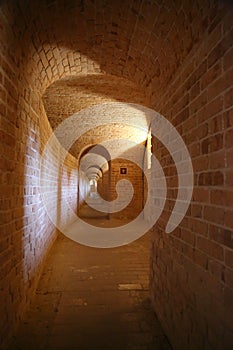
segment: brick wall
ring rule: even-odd
[[[57,231],[48,216],[41,198],[40,183],[40,163],[43,150],[52,130],[47,118],[40,95],[36,89],[30,85],[30,68],[22,65],[16,34],[12,25],[14,14],[13,7],[10,12],[4,4],[0,14],[1,28],[0,34],[2,45],[0,57],[0,111],[1,115],[0,130],[0,228],[1,233],[0,244],[0,344],[1,349],[5,348],[34,292],[45,257],[56,237]],[[64,223],[70,218],[63,209],[63,204],[67,201],[72,209],[76,211],[78,198],[73,195],[77,192],[78,179],[77,174],[77,161],[72,156],[68,156],[60,172],[53,175],[57,185],[56,194],[57,198],[56,207],[57,214]],[[52,172],[54,163],[51,158],[47,169]],[[60,148],[58,143],[56,152]]]
[[[119,181],[125,179],[129,181],[133,187],[134,195],[131,202],[124,210],[117,213],[112,213],[110,217],[127,218],[134,218],[138,216],[141,211],[143,206],[144,186],[143,187],[144,179],[142,170],[144,154],[144,147],[145,141],[139,142],[147,137],[147,126],[143,113],[138,123],[133,118],[126,120],[126,116],[130,114],[127,104],[118,111],[111,108],[104,110],[104,115],[109,120],[109,124],[103,123],[103,125],[96,127],[94,124],[100,121],[102,116],[97,112],[98,118],[88,118],[93,128],[81,136],[71,149],[74,154],[82,154],[82,148],[94,148],[79,161],[81,165],[83,161],[83,169],[87,169],[90,165],[99,167],[103,169],[102,177],[98,180],[98,192],[104,199],[112,201],[117,199],[117,193],[116,188]],[[129,202],[131,188],[126,184],[120,189],[122,201]],[[120,174],[120,168],[127,168],[127,174]],[[108,166],[103,167],[104,161],[109,160]],[[93,141],[99,146],[92,145]],[[115,119],[115,123],[110,123]],[[105,170],[109,167],[108,171]],[[131,121],[132,125],[129,125]]]
[[[207,30],[200,43],[195,46],[167,88],[166,92],[156,102],[157,109],[175,125],[188,147],[194,167],[195,181],[192,203],[185,218],[175,232],[169,235],[164,233],[165,226],[174,203],[177,192],[177,176],[174,164],[165,148],[153,137],[153,151],[163,166],[168,181],[168,198],[165,210],[158,224],[153,229],[151,264],[151,295],[154,307],[172,344],[175,349],[231,349],[233,345],[233,223],[233,194],[232,190],[233,122],[232,96],[233,68],[233,29],[232,12]]]
[[[133,196],[131,201],[129,201],[130,194],[129,192],[130,190],[126,183],[125,186],[120,189],[122,196],[122,201],[130,203],[124,209],[111,214],[110,213],[110,217],[117,218],[130,219],[134,219],[139,215],[142,210],[143,204],[142,198],[143,194],[143,179],[142,172],[141,168],[134,163],[128,160],[124,159],[115,159],[111,161],[110,172],[108,171],[104,173],[103,178],[98,181],[98,191],[102,197],[106,200],[112,201],[117,199],[117,195],[116,188],[118,182],[124,179],[129,181],[133,187]],[[127,174],[121,174],[120,171],[121,168],[127,168]]]
[[[86,176],[84,172],[80,171],[79,172],[79,179],[78,184],[79,188],[78,201],[78,208],[80,208],[83,204],[90,191],[90,186],[89,181]],[[71,195],[71,200],[73,199],[73,195]]]
[[[77,206],[78,200],[78,181],[83,187],[83,182],[78,174],[78,161],[69,154],[65,152],[56,138],[50,137],[44,146],[43,153],[39,157],[40,175],[39,180],[40,192],[42,199],[41,205],[46,211],[50,219],[57,228],[61,231],[72,221],[76,219]]]
[[[146,99],[152,100],[154,108],[172,121],[185,140],[192,156],[196,176],[193,202],[186,217],[177,232],[169,236],[164,234],[164,225],[175,201],[176,176],[173,167],[169,166],[170,157],[163,148],[153,142],[154,151],[161,161],[168,179],[170,200],[159,223],[153,232],[151,293],[154,306],[174,347],[199,348],[204,341],[215,349],[230,344],[232,317],[232,214],[231,210],[232,162],[232,112],[231,105],[232,59],[231,10],[227,1],[181,1],[147,2],[133,1],[96,3],[71,1],[10,1],[2,0],[1,4],[0,21],[1,52],[0,89],[1,135],[0,173],[1,191],[0,211],[1,225],[0,266],[1,287],[0,292],[1,334],[6,338],[13,330],[32,294],[42,262],[55,237],[54,229],[42,205],[38,183],[39,157],[51,132],[42,101],[42,96],[49,85],[61,78],[80,75],[80,85],[84,76],[91,74],[92,86],[97,74],[108,75],[106,87],[94,91],[94,99],[86,104],[91,105],[98,101],[98,94],[109,96],[112,75],[131,82],[121,84],[117,78],[114,82],[115,86],[111,91],[110,100],[115,100],[145,103]],[[71,158],[71,164],[64,171],[64,182],[69,183],[69,176],[72,172],[71,190],[76,185],[75,164]],[[81,98],[85,99],[90,92],[87,79]],[[138,90],[134,97],[132,92],[125,97],[129,88]],[[114,92],[121,86],[121,94]],[[216,318],[212,317],[214,307]],[[66,23],[65,30],[61,23]]]

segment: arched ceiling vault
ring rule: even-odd
[[[140,88],[135,84],[128,80],[111,75],[103,74],[93,74],[87,75],[88,74],[77,77],[72,76],[58,80],[48,87],[43,95],[43,102],[48,118],[53,129],[54,129],[66,118],[78,112],[82,109],[101,103],[117,101],[131,103],[141,104],[149,107],[151,106],[149,98],[145,93],[142,88]]]
[[[76,112],[81,108],[108,101],[132,102],[151,106],[159,111],[158,102],[184,61],[199,41],[205,39],[221,19],[223,11],[227,11],[226,1],[216,0],[205,1],[201,0],[192,1],[168,0],[131,0],[121,1],[105,0],[101,1],[87,0],[15,0],[9,1],[3,0],[2,10],[12,22],[6,34],[8,45],[5,49],[18,69],[19,81],[27,82],[29,94],[33,90],[33,96],[38,96],[37,106],[40,106],[40,99],[45,91],[43,102],[49,119],[53,127],[63,119]],[[42,112],[39,107],[37,112]]]
[[[88,75],[77,77],[71,77],[58,80],[47,88],[43,96],[44,107],[51,125],[54,130],[62,121],[76,113],[86,108],[100,104],[118,101],[128,103],[135,103],[150,106],[149,100],[146,96],[144,92],[131,82],[125,79],[114,76],[101,74]],[[148,127],[146,119],[142,114],[140,122],[136,124],[141,130],[135,127],[135,119],[132,111],[126,104],[124,110],[124,115],[113,116],[109,108],[107,118],[111,124],[106,124],[106,114],[104,115],[105,121],[102,126],[96,126],[96,122],[100,123],[101,117],[98,112],[89,117],[86,123],[90,123],[92,129],[82,135],[73,145],[70,150],[71,154],[78,158],[85,146],[101,143],[106,140],[115,139],[123,139],[133,141],[140,143],[146,141],[146,134]],[[124,125],[126,111],[132,116],[131,121],[128,125]],[[72,127],[81,129],[82,118],[77,126],[75,123]],[[113,125],[114,118],[117,118]]]
[[[92,153],[88,153],[83,157],[81,158],[80,163],[80,170],[84,172],[86,174],[93,173],[93,171],[100,176],[101,172],[104,172],[108,170],[108,163],[106,159],[102,156],[97,154]]]
[[[141,87],[152,100],[155,107],[157,97],[162,94],[180,66],[198,41],[203,40],[203,35],[213,30],[213,24],[216,26],[226,8],[226,1],[208,0],[185,1],[175,0],[130,0],[120,1],[106,0],[100,1],[84,0],[15,0],[9,1],[3,0],[2,10],[12,18],[11,28],[7,34],[9,46],[9,53],[31,87],[38,90],[41,95],[52,82],[71,75],[103,73],[109,75],[114,75],[128,80]]]
[[[132,120],[132,125],[127,125],[123,124],[123,117],[122,120],[122,124],[118,123],[111,124],[107,124],[100,126],[95,127],[93,122],[93,129],[83,134],[73,145],[70,149],[71,154],[76,157],[81,153],[83,148],[89,145],[94,144],[100,144],[108,140],[128,140],[130,143],[135,142],[135,144],[144,144],[147,138],[147,132],[148,128],[147,121],[142,119],[141,124],[136,128]],[[121,151],[119,147],[119,155],[120,157]]]

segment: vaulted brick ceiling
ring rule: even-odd
[[[47,88],[43,96],[44,107],[51,125],[54,130],[62,121],[83,109],[103,103],[119,101],[117,102],[135,103],[150,106],[149,100],[143,91],[138,88],[135,84],[125,79],[110,75],[98,74],[92,75],[83,75],[79,77],[68,77],[57,81]],[[138,131],[135,127],[140,127],[146,130],[148,127],[146,119],[142,116],[140,124],[136,124],[133,115],[132,117],[131,128],[128,120],[128,125],[124,125],[125,113],[132,114],[132,110],[125,105],[124,111],[124,115],[118,116],[114,124],[100,126],[96,125],[96,121],[100,121],[100,115],[91,115],[89,121],[93,128],[84,134],[72,147],[70,151],[74,156],[78,158],[83,148],[110,139],[123,138],[138,142],[142,142],[144,137],[145,130],[142,136],[138,138]],[[109,121],[114,122],[110,109],[109,111]],[[81,128],[80,123],[77,127]]]
[[[152,0],[145,1],[131,0],[122,1],[110,0],[95,1],[91,0],[43,0],[37,1],[18,0],[11,2],[5,1],[2,8],[12,19],[11,28],[5,33],[8,39],[8,51],[15,61],[15,65],[20,67],[22,74],[34,93],[38,92],[38,96],[44,95],[43,102],[51,124],[54,128],[64,119],[83,108],[104,102],[115,101],[132,102],[150,106],[160,112],[162,107],[159,103],[161,97],[177,71],[193,47],[212,26],[217,24],[221,16],[221,12],[224,6],[224,2],[212,0],[208,1]],[[76,157],[78,152],[73,152]],[[201,12],[202,16],[197,15]]]
[[[131,81],[111,75],[103,74],[92,74],[88,75],[82,75],[77,77],[73,76],[58,80],[47,88],[43,96],[43,100],[45,109],[51,125],[54,130],[64,119],[78,112],[82,109],[102,103],[107,102],[119,101],[121,102],[141,104],[150,107],[149,99],[146,95],[142,88],[141,89]]]
[[[11,3],[5,2],[5,11],[9,11],[7,6],[14,6],[9,10],[12,15],[12,32],[7,33],[10,50],[16,64],[24,67],[28,76],[28,82],[41,91],[53,82],[65,76],[84,74],[103,73],[125,78],[139,86],[145,91],[147,96],[151,96],[154,104],[156,104],[156,100],[164,91],[179,67],[196,42],[201,40],[203,33],[214,24],[218,23],[224,2],[208,1],[199,0],[195,1],[166,0],[148,1],[128,0],[124,1],[112,0],[93,1],[89,0],[43,0],[37,1],[19,0]],[[197,15],[201,12],[202,16]]]
[[[161,110],[161,106],[156,103],[194,45],[208,28],[220,18],[221,7],[220,3],[213,6],[214,1],[182,1],[178,0],[136,1],[117,1],[109,0],[95,1],[59,0],[23,1],[18,0],[17,8],[13,24],[13,30],[22,39],[16,49],[22,52],[22,62],[27,62],[26,67],[28,71],[28,82],[43,95],[43,102],[50,124],[54,128],[65,119],[80,110],[100,103],[116,101],[136,103]],[[71,153],[77,157],[83,147],[101,141],[97,128],[73,145]],[[17,33],[17,21],[21,23],[21,32]],[[111,131],[106,129],[107,134],[111,136]],[[200,10],[203,15],[198,17]],[[36,64],[37,70],[33,70]]]

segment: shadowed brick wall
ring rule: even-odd
[[[79,171],[79,177],[78,184],[79,188],[78,201],[78,207],[80,208],[83,204],[90,191],[90,186],[89,181],[85,175],[82,171]],[[71,194],[71,201],[73,198],[73,194]]]
[[[142,172],[141,168],[134,163],[123,159],[115,159],[111,161],[110,181],[109,185],[109,173],[108,171],[104,173],[103,178],[98,181],[98,191],[102,197],[106,200],[113,200],[117,199],[116,184],[121,180],[128,180],[132,184],[133,188],[133,195],[132,199],[126,207],[122,210],[115,213],[110,214],[110,217],[128,219],[132,219],[137,217],[141,213],[143,206],[143,202],[142,198],[143,194],[143,179]],[[129,194],[128,196],[129,187],[125,184],[126,187],[121,189],[123,196],[123,200],[128,202]],[[120,174],[120,168],[127,168],[127,174]]]
[[[173,234],[163,233],[177,193],[177,176],[175,166],[165,148],[153,137],[153,150],[160,161],[167,176],[169,192],[166,208],[158,224],[154,228],[152,236],[151,273],[151,294],[153,305],[175,349],[231,349],[233,345],[233,200],[233,87],[233,29],[232,12],[222,20],[218,20],[202,37],[202,42],[193,49],[156,105],[160,112],[171,121],[183,137],[191,155],[195,174],[194,179],[195,183],[192,202],[185,218]]]

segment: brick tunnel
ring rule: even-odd
[[[0,5],[0,104],[1,108],[0,139],[0,346],[2,350],[52,349],[83,350],[87,349],[152,350],[166,349],[209,350],[233,350],[233,66],[233,8],[231,0],[33,0],[1,0]]]

